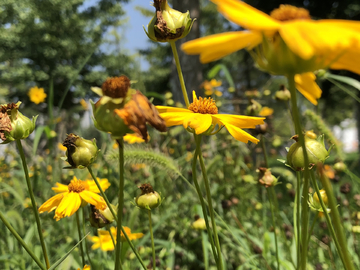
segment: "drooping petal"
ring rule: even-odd
[[[176,112],[160,113],[160,117],[165,121],[167,127],[178,125],[182,125],[186,120],[192,118],[194,114],[194,113],[188,110],[185,112]]]
[[[212,118],[210,114],[206,114],[194,113],[191,115],[192,116],[185,119],[184,118],[183,124],[184,128],[190,127],[194,129],[196,134],[201,134],[208,130],[212,123]]]
[[[210,62],[221,58],[232,53],[245,48],[249,48],[250,49],[262,42],[262,36],[260,32],[238,31],[240,32],[230,32],[212,35],[210,36],[204,37],[187,42],[182,45],[182,50],[189,54],[200,54],[200,62],[205,63]]]
[[[86,181],[88,185],[88,190],[95,193],[100,193],[100,191],[97,186],[95,182],[96,181],[90,180],[86,180]],[[103,179],[97,178],[98,181],[103,191],[107,190],[110,186],[111,185],[108,179]]]
[[[248,141],[250,141],[256,144],[260,141],[243,130],[237,127],[230,124],[225,125],[225,126],[229,132],[236,140],[246,143],[248,143]]]
[[[360,49],[358,50],[348,50],[331,65],[330,66],[331,69],[341,69],[348,70],[355,73],[360,74],[360,63],[359,65],[360,59]]]
[[[52,197],[39,207],[38,211],[41,213],[46,212],[44,211],[50,212],[57,208],[64,196],[65,195],[66,195],[65,193],[61,193]]]
[[[161,115],[161,113],[174,112],[191,112],[191,111],[187,109],[174,107],[164,106],[156,106],[156,108]]]
[[[52,190],[57,193],[59,193],[68,192],[69,190],[68,191],[68,186],[57,182],[56,185],[56,187],[52,187]]]
[[[90,191],[85,190],[79,193],[79,194],[82,199],[87,202],[93,205],[98,209],[104,210],[106,208],[106,204],[104,199],[99,195],[95,193]]]
[[[315,81],[316,77],[312,72],[308,72],[308,73],[299,74],[295,75],[295,79],[296,87],[300,93],[304,95],[304,97],[308,99],[312,104],[316,105],[318,104],[317,99],[319,99],[321,96],[322,91]]]
[[[240,115],[233,115],[219,114],[215,114],[217,115],[212,115],[212,117],[217,119],[224,125],[231,125],[235,126],[239,128],[255,128],[256,125],[259,125],[264,123],[264,117],[252,117]]]
[[[223,14],[226,18],[235,23],[245,28],[245,29],[262,31],[267,30],[276,30],[280,27],[280,22],[272,18],[268,15],[264,13],[241,1],[231,0],[210,0],[218,6],[218,11]]]
[[[57,208],[55,212],[55,218],[57,221],[62,218],[64,217],[73,215],[79,208],[81,204],[81,199],[78,193],[74,192],[70,192],[66,194],[65,194],[61,202]]]

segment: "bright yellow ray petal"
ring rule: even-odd
[[[248,143],[248,141],[250,141],[256,144],[260,141],[243,130],[235,126],[228,124],[225,126],[229,132],[236,140],[246,143]]]
[[[342,69],[351,71],[355,73],[360,74],[360,66],[359,61],[360,63],[360,50],[349,50],[344,53],[340,58],[331,65],[330,66],[331,69]]]
[[[78,193],[72,192],[68,192],[63,198],[61,202],[57,208],[55,212],[55,217],[57,220],[64,217],[73,215],[79,208],[81,204],[81,199]]]
[[[174,107],[164,106],[155,106],[159,113],[174,112],[191,112],[191,111],[187,109]]]
[[[46,211],[49,212],[53,211],[59,205],[65,194],[66,193],[60,193],[62,194],[58,194],[52,197],[39,207],[38,211],[40,212],[38,213],[42,213]]]
[[[143,237],[145,235],[142,233],[132,233],[131,235],[130,233],[129,239],[131,240],[135,240]],[[127,238],[123,237],[125,241],[124,242],[127,240],[125,239]]]
[[[56,185],[56,187],[52,187],[52,190],[57,193],[59,193],[68,192],[69,190],[68,191],[68,186],[57,182]]]
[[[185,111],[187,112],[174,112],[160,113],[160,117],[165,121],[167,127],[178,125],[182,125],[186,120],[192,118],[194,114],[194,113],[189,110]]]
[[[267,30],[277,30],[281,23],[275,20],[268,15],[264,13],[241,1],[231,0],[210,0],[218,5],[218,11],[224,15],[227,19],[247,29],[254,30],[262,31]]]
[[[100,192],[95,182],[96,181],[90,180],[85,181],[87,182],[88,186],[88,190],[95,193],[100,193]],[[111,185],[108,179],[103,179],[97,178],[98,181],[103,191],[107,190],[110,186]]]
[[[255,128],[256,125],[259,125],[264,123],[264,117],[252,117],[240,115],[233,115],[219,114],[215,114],[217,115],[212,115],[212,117],[218,119],[222,124],[226,126],[228,124],[235,126],[239,128]]]
[[[183,125],[186,129],[188,126],[194,129],[196,134],[201,134],[205,132],[211,126],[212,122],[212,118],[210,114],[207,114],[193,113],[191,118],[184,119]]]
[[[85,190],[79,193],[79,194],[82,199],[87,202],[93,205],[98,209],[104,210],[106,208],[106,204],[104,199],[99,195],[90,191]]]
[[[219,59],[225,56],[242,49],[247,48],[252,48],[257,45],[261,43],[262,39],[262,34],[257,32],[241,31],[236,32],[230,32],[212,35],[210,36],[204,37],[187,42],[182,45],[182,50],[189,54],[200,54],[200,62],[205,63]]]
[[[317,99],[319,99],[321,96],[322,91],[315,81],[316,77],[312,72],[308,72],[308,73],[299,74],[295,75],[295,79],[296,87],[300,93],[304,95],[304,97],[308,99],[312,104],[316,105],[318,104]]]

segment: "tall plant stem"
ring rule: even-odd
[[[192,176],[196,191],[198,195],[202,208],[204,218],[212,250],[214,258],[217,264],[218,264],[218,256],[217,254],[215,245],[212,234],[212,231],[209,224],[208,215],[207,213],[205,201],[201,192],[201,191],[197,178],[196,166],[197,162],[198,154],[198,147],[196,147],[196,148],[193,159],[192,168]],[[201,141],[201,136],[195,135],[194,135],[196,143],[196,145],[200,145]],[[191,187],[194,187],[191,185],[190,183]],[[185,178],[184,179],[187,181]]]
[[[40,220],[33,191],[28,171],[27,163],[26,162],[25,155],[23,150],[22,145],[20,140],[16,140],[17,147],[19,151],[21,159],[27,185],[29,193],[36,222],[40,241],[46,266],[48,270],[50,267],[50,265],[48,257],[44,239],[42,232],[42,229]]]
[[[304,162],[305,166],[304,171],[304,177],[303,192],[301,208],[301,257],[300,261],[301,265],[301,270],[306,270],[308,249],[307,248],[308,229],[309,221],[309,208],[307,203],[308,201],[309,179],[309,170],[308,166],[309,162],[307,151],[303,151]],[[306,149],[305,144],[304,136],[302,130],[300,118],[297,105],[297,95],[294,77],[296,74],[290,74],[287,76],[289,84],[289,88],[291,95],[291,103],[293,119],[295,126],[295,130],[298,136],[300,145],[301,145],[302,149]]]
[[[114,210],[110,203],[99,182],[95,176],[91,168],[92,167],[88,167],[88,170],[96,184],[101,194],[105,201],[113,216],[115,221],[117,222],[117,215]],[[146,270],[147,269],[139,254],[137,250],[129,238],[125,231],[123,227],[121,227],[121,230],[127,241],[132,250],[136,256],[138,260],[141,264],[144,270]],[[115,240],[114,242],[114,246],[116,246],[115,244]],[[112,234],[110,234],[112,238]]]
[[[207,174],[206,169],[202,155],[201,147],[200,146],[200,142],[196,145],[199,157],[200,165],[202,171],[205,187],[208,204],[210,216],[211,217],[212,229],[213,229],[215,245],[217,250],[218,260],[218,269],[223,269],[222,255],[218,236],[216,224],[215,219],[214,210],[212,204],[211,194],[210,187]]]
[[[87,243],[87,239],[86,238],[84,239],[85,251],[90,265],[92,268],[92,261],[90,256],[88,247]],[[85,220],[86,220],[85,215],[85,209],[83,206],[82,210],[82,214],[83,220],[82,218],[83,223],[82,221],[83,234],[86,235]]]
[[[82,239],[81,228],[79,215],[79,211],[76,211],[76,219],[78,231],[79,241]],[[83,247],[82,241],[79,245],[80,249],[81,256],[82,260],[82,264],[84,267],[85,263],[85,257]]]
[[[149,209],[148,211],[149,225],[151,239],[152,251],[153,268],[153,270],[157,269],[156,268],[156,262],[155,249],[153,233],[152,225],[151,210]]]
[[[267,154],[266,149],[265,140],[263,135],[259,135],[262,137],[260,137],[262,149],[263,151],[264,160],[266,168],[269,168],[269,166]]]
[[[314,187],[316,193],[317,193],[320,203],[322,207],[323,212],[326,219],[327,223],[331,236],[334,241],[336,247],[345,269],[350,269],[352,268],[347,268],[344,259],[344,252],[342,248],[339,243],[337,235],[335,231],[328,212],[327,213],[327,208],[324,202],[320,193],[320,191],[315,178],[315,174],[313,170],[311,170],[311,180]],[[327,191],[326,194],[328,194]]]
[[[172,41],[168,42],[170,43],[174,57],[178,74],[181,87],[185,103],[187,109],[189,106],[189,99],[187,93],[185,84],[184,80],[180,63],[179,58],[176,47],[175,42],[176,41]]]
[[[9,230],[12,234],[17,240],[24,248],[27,252],[32,258],[35,262],[40,268],[40,269],[44,270],[49,269],[43,265],[40,260],[36,256],[31,249],[20,236],[7,220],[5,216],[3,215],[1,211],[0,212],[0,218],[4,224]]]
[[[296,207],[296,213],[295,218],[296,216],[296,221],[293,223],[295,224],[296,238],[297,250],[296,248],[297,260],[297,269],[299,269],[300,265],[300,246],[301,248],[300,241],[301,237],[300,230],[300,213],[301,191],[301,174],[298,170],[296,173],[297,178],[296,195],[295,199]]]
[[[269,202],[270,204],[271,214],[272,220],[272,224],[274,229],[275,247],[276,252],[277,268],[279,270],[280,266],[279,258],[278,247],[277,235],[276,230],[275,215],[272,203],[271,193],[275,193],[276,192],[271,192],[270,193],[269,188],[274,189],[274,187],[272,186],[268,188],[267,189]]]

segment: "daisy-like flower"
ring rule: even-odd
[[[51,198],[42,205],[41,205],[39,209],[39,213],[48,212],[55,210],[55,215],[54,217],[57,221],[64,217],[73,215],[80,207],[84,202],[89,203],[93,205],[98,209],[104,210],[106,208],[106,204],[103,198],[96,193],[101,193],[93,180],[87,180],[83,181],[78,179],[74,176],[69,185],[64,185],[60,183],[56,183],[56,187],[51,188],[57,193],[60,193]],[[99,183],[104,191],[110,186],[110,184],[107,179],[99,179]]]
[[[237,115],[218,114],[218,109],[213,99],[209,98],[198,98],[193,90],[193,101],[187,109],[181,108],[162,106],[155,106],[168,127],[178,125],[183,125],[186,129],[190,128],[196,134],[202,134],[204,133],[211,134],[217,124],[221,129],[224,125],[231,135],[237,140],[246,143],[249,141],[256,143],[260,141],[241,129],[243,128],[255,128],[256,126],[264,123],[262,117],[252,117]]]
[[[43,88],[39,88],[36,86],[29,89],[28,95],[30,99],[30,101],[36,104],[38,104],[44,102],[47,96],[47,94],[45,93]]]
[[[222,82],[220,81],[215,80],[217,79],[213,79],[209,81],[207,81],[207,80],[203,82],[200,86],[200,87],[205,89],[205,95],[210,96],[214,94],[219,97],[223,96],[222,95],[222,92],[218,90],[215,89],[213,89],[222,85]]]
[[[268,117],[266,116],[271,116],[273,114],[274,110],[271,108],[267,107],[263,107],[259,113],[259,116]]]
[[[99,228],[98,232],[98,236],[93,236],[88,238],[94,243],[91,248],[94,250],[100,248],[104,251],[110,251],[114,250],[114,245],[111,237],[109,231],[105,230],[100,230]],[[127,235],[130,240],[135,240],[143,237],[144,233],[131,233],[131,229],[125,226],[122,227],[125,231]],[[116,245],[116,240],[117,228],[113,227],[111,227],[110,229]],[[121,242],[126,242],[126,239],[122,231],[121,233]]]
[[[282,75],[295,75],[298,90],[313,104],[317,104],[317,100],[321,95],[321,91],[315,82],[315,76],[312,72],[321,68],[344,69],[360,74],[360,66],[356,60],[360,59],[360,22],[341,20],[312,20],[307,10],[287,5],[282,5],[271,13],[270,16],[240,1],[234,0],[210,0],[218,6],[218,10],[229,20],[247,30],[244,31],[230,32],[213,35],[185,43],[182,48],[187,54],[200,54],[200,60],[204,63],[219,59],[236,51],[242,49],[252,50],[252,54],[259,67],[273,74]]]
[[[83,269],[81,270],[89,270],[91,269],[89,265],[85,265]],[[80,270],[82,269],[78,268],[78,270]]]

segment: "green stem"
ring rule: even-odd
[[[114,210],[109,201],[100,184],[94,174],[91,168],[92,167],[88,167],[88,170],[97,186],[101,194],[105,201],[113,216],[116,223],[117,223],[117,215]],[[129,245],[136,256],[138,260],[141,264],[144,270],[146,270],[147,269],[137,250],[131,241],[122,226],[121,229],[121,230],[125,237]],[[113,241],[114,243],[114,247],[116,246],[115,241]],[[110,232],[111,237],[113,238],[112,234]]]
[[[17,240],[24,248],[27,252],[32,258],[35,262],[42,270],[46,270],[47,269],[36,256],[33,252],[30,247],[28,247],[26,243],[24,241],[16,231],[7,220],[5,216],[0,211],[0,218],[4,224],[10,231]]]
[[[35,217],[38,232],[42,249],[45,262],[47,269],[49,269],[50,265],[44,240],[44,237],[43,237],[41,224],[38,211],[36,205],[36,203],[28,171],[27,163],[26,162],[25,155],[23,150],[22,145],[20,140],[16,140],[17,147],[19,151],[21,159],[27,185],[32,205],[33,210]]]
[[[79,211],[76,211],[76,219],[78,231],[79,241],[82,239],[81,228],[79,215]],[[82,260],[82,264],[84,267],[85,263],[85,259],[83,247],[82,242],[79,244],[80,250]]]
[[[320,191],[315,178],[315,174],[313,170],[311,170],[311,180],[314,187],[315,191],[317,194],[325,216],[327,223],[331,236],[334,241],[336,247],[341,259],[345,269],[351,269],[346,267],[344,260],[344,256],[343,251],[339,243],[336,232],[335,231],[328,212],[327,213],[327,208],[324,202],[320,193]],[[327,191],[326,194],[328,194]]]
[[[263,151],[264,160],[266,168],[269,168],[269,166],[267,154],[266,149],[265,140],[263,136],[264,135],[259,135],[262,137],[260,137],[262,149]]]
[[[201,239],[203,252],[204,266],[205,270],[208,270],[208,262],[207,258],[208,258],[207,254],[207,250],[205,249],[207,249],[205,239],[205,232],[203,231],[201,231]]]
[[[272,204],[271,194],[269,190],[267,188],[269,202],[270,204],[271,214],[272,220],[272,224],[274,229],[275,245],[276,255],[277,265],[277,269],[279,270],[280,266],[279,259],[278,249],[278,245],[276,229],[275,216]],[[272,186],[269,188],[274,189],[274,187]]]
[[[198,155],[198,149],[196,148],[193,159],[192,168],[192,176],[195,187],[196,192],[198,195],[202,208],[204,218],[211,246],[215,261],[218,265],[218,254],[217,256],[215,245],[211,231],[210,225],[209,224],[208,215],[206,209],[205,201],[202,195],[200,187],[197,179],[196,166]],[[200,136],[195,135],[195,138],[196,144],[199,139],[201,139]],[[187,179],[183,178],[184,179],[187,181]],[[190,183],[191,187],[194,187],[191,185]]]
[[[153,267],[153,270],[157,269],[156,268],[156,262],[155,249],[153,233],[152,224],[151,214],[151,210],[149,208],[148,212],[149,224],[151,240],[152,250]]]
[[[296,222],[294,222],[295,226],[296,235],[297,251],[296,249],[297,257],[297,269],[301,268],[300,267],[300,246],[301,248],[300,241],[301,237],[300,230],[300,213],[301,189],[301,174],[298,170],[296,173],[297,178],[296,197],[295,201],[296,203]]]
[[[309,234],[307,242],[309,243],[310,239],[311,236],[315,225],[317,220],[318,220],[319,214],[317,211],[315,214],[315,216],[313,220],[312,224],[310,228]]]
[[[185,103],[186,107],[187,108],[188,108],[190,104],[189,101],[184,80],[180,63],[179,58],[176,47],[175,42],[176,41],[171,41],[168,43],[170,43],[174,57],[178,74],[181,87]]]
[[[222,255],[218,236],[216,224],[215,219],[214,210],[212,204],[211,194],[210,187],[207,175],[206,168],[204,162],[200,145],[201,137],[201,135],[199,140],[198,140],[196,145],[199,157],[200,165],[202,171],[205,187],[208,204],[211,220],[215,243],[217,251],[218,257],[218,268],[222,270],[223,268]]]
[[[303,200],[301,206],[301,219],[302,223],[301,230],[301,259],[300,261],[302,270],[306,270],[308,249],[307,248],[307,240],[309,220],[308,194],[309,186],[309,170],[308,166],[309,162],[307,151],[303,151],[304,163],[306,164],[304,170]],[[300,145],[301,145],[302,149],[306,149],[305,144],[304,136],[302,132],[301,123],[299,114],[297,106],[297,99],[296,95],[297,95],[294,77],[296,74],[289,74],[288,78],[289,86],[289,90],[291,94],[291,100],[293,120],[295,125],[295,130],[298,136]]]
[[[91,267],[92,267],[92,261],[90,256],[88,247],[87,243],[87,239],[85,237],[84,241],[85,249],[88,260]],[[82,207],[82,212],[83,220],[82,218],[83,223],[82,221],[83,230],[83,234],[86,235],[85,220],[86,220],[85,213],[85,209],[86,208]]]

